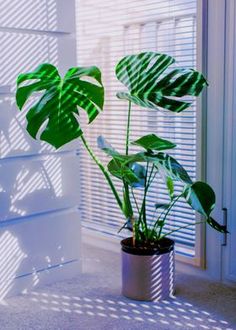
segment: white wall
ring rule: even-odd
[[[38,285],[67,277],[71,277],[80,271],[80,221],[78,212],[76,207],[79,203],[78,160],[75,150],[77,143],[71,143],[58,152],[44,143],[40,143],[31,139],[25,130],[25,112],[19,112],[15,106],[14,97],[16,76],[21,72],[26,72],[36,68],[41,62],[49,62],[58,66],[63,74],[67,68],[76,65],[74,0],[5,0],[0,3],[0,261],[0,299]]]

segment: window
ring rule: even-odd
[[[102,71],[106,94],[106,101],[104,111],[90,127],[84,122],[85,135],[96,152],[104,163],[108,163],[108,158],[97,149],[96,144],[97,136],[102,135],[118,150],[122,152],[125,138],[125,127],[127,112],[127,104],[116,98],[116,92],[125,88],[115,79],[114,69],[116,64],[124,55],[146,51],[155,51],[172,55],[177,59],[177,66],[196,67],[196,26],[197,0],[122,0],[118,2],[110,0],[99,1],[93,0],[77,0],[77,50],[78,64],[82,66],[91,65],[97,65]],[[193,180],[196,178],[197,161],[196,157],[197,149],[196,105],[194,103],[191,108],[177,115],[158,111],[147,110],[134,106],[132,111],[131,140],[137,139],[148,132],[152,132],[164,138],[174,141],[178,146],[173,154],[189,172]],[[125,221],[115,203],[99,169],[93,164],[86,152],[82,149],[80,154],[81,160],[81,173],[82,191],[81,209],[84,226],[114,236]],[[194,225],[175,233],[173,237],[178,244],[178,253],[195,257],[196,234]],[[167,226],[168,231],[192,223],[196,221],[194,212],[180,201],[171,214]],[[152,205],[158,201],[163,202],[168,200],[162,181],[157,181],[149,195],[150,219],[152,215]],[[176,189],[180,188],[176,183]]]

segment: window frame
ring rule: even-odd
[[[197,180],[205,180],[205,157],[206,151],[204,147],[206,138],[205,133],[206,128],[204,124],[206,115],[202,113],[202,109],[206,108],[206,93],[201,97],[197,100],[196,109],[197,119],[197,143],[196,147],[197,151],[196,157],[197,173]],[[207,27],[206,6],[206,0],[197,0],[196,27],[197,25],[197,36],[196,41],[197,55],[196,59],[197,63],[197,69],[201,71],[206,75],[207,60],[205,46],[207,42],[205,35]],[[205,267],[206,262],[205,255],[206,257],[205,230],[205,225],[197,225],[195,229],[196,238],[195,251],[195,256],[193,257],[178,255],[176,257],[177,260],[194,265],[200,267]],[[201,218],[197,214],[196,218],[196,222]]]

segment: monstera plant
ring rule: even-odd
[[[108,141],[102,136],[98,136],[98,145],[110,158],[108,165],[103,165],[94,153],[86,140],[81,126],[79,122],[79,111],[86,111],[89,123],[95,120],[103,109],[104,99],[104,88],[102,84],[101,73],[97,67],[78,67],[69,69],[63,78],[59,74],[56,68],[50,64],[42,64],[34,72],[19,74],[17,81],[16,101],[20,111],[24,106],[27,100],[36,92],[41,92],[40,96],[30,108],[26,116],[27,120],[27,130],[34,139],[44,140],[56,148],[60,147],[76,138],[80,138],[87,151],[103,173],[120,208],[125,220],[122,228],[126,228],[132,231],[132,237],[122,241],[122,249],[124,253],[123,271],[123,293],[127,296],[137,299],[153,300],[148,282],[137,278],[137,263],[135,274],[127,270],[127,262],[132,262],[126,256],[141,255],[149,256],[170,253],[173,249],[173,241],[167,238],[173,231],[180,230],[182,226],[168,233],[164,228],[171,210],[181,198],[203,217],[200,222],[205,222],[219,232],[226,233],[226,228],[214,220],[211,215],[215,205],[215,194],[213,190],[207,183],[199,181],[193,182],[188,173],[178,161],[166,151],[176,148],[175,143],[164,139],[151,132],[134,141],[130,142],[130,128],[132,104],[155,111],[171,111],[177,114],[191,106],[190,98],[197,97],[208,83],[203,75],[195,70],[180,68],[174,65],[175,59],[169,55],[150,52],[146,52],[124,57],[117,65],[115,70],[118,80],[126,87],[126,91],[117,93],[118,99],[127,100],[127,121],[126,140],[123,154],[116,151]],[[147,197],[151,186],[158,175],[164,180],[169,197],[169,202],[164,204],[157,201],[153,206],[155,217],[151,222],[147,216]],[[123,192],[121,196],[112,177],[121,180],[123,187]],[[140,148],[140,152],[130,152],[132,144]],[[180,194],[175,187],[176,180],[180,183],[182,188]],[[142,189],[142,200],[136,198],[136,192],[140,193]],[[135,293],[143,287],[142,295]],[[150,272],[145,278],[150,278]],[[163,290],[162,297],[166,296]],[[140,268],[142,273],[144,268]]]

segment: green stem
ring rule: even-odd
[[[124,208],[125,210],[124,214],[126,217],[127,218],[132,218],[133,216],[133,210],[130,198],[129,190],[129,186],[127,182],[123,179],[123,188],[124,186],[123,194]]]
[[[158,172],[154,173],[153,178],[152,176],[154,169],[155,168],[153,164],[152,166],[149,177],[147,185],[147,191],[149,188],[152,184],[152,183],[154,180],[157,174],[157,173]]]
[[[123,209],[122,202],[118,193],[112,181],[108,172],[101,162],[100,161],[95,155],[85,139],[83,135],[82,134],[81,139],[86,149],[91,157],[100,169],[102,172],[107,181],[114,196],[123,214]]]
[[[137,200],[134,193],[133,189],[131,187],[131,191],[133,198],[134,201],[137,209],[137,212],[140,213],[140,211]]]
[[[129,138],[130,130],[131,114],[131,101],[129,101],[128,112],[127,124],[126,133],[126,155],[128,155],[129,149]]]
[[[181,229],[188,228],[186,227],[194,226],[198,224],[206,223],[206,221],[198,221],[200,222],[195,222],[195,223],[183,226],[178,227],[178,228],[167,233],[162,236],[161,238],[163,238],[167,236],[168,236],[174,232],[179,231]]]
[[[158,235],[158,239],[160,238],[162,230],[164,226],[165,221],[167,217],[167,216],[174,205],[183,195],[182,194],[180,195],[171,203],[166,212],[163,218],[163,224],[160,228],[159,234]],[[158,217],[157,224],[159,220],[159,219]],[[155,228],[155,225],[154,226]]]
[[[124,201],[126,204],[126,208],[128,209],[128,213],[129,213],[128,217],[133,217],[133,212],[132,205],[130,200],[130,196],[129,187],[128,183],[123,180],[124,192]],[[128,112],[127,124],[126,133],[126,139],[125,150],[125,154],[128,155],[129,149],[129,137],[130,131],[131,113],[131,101],[129,101]]]
[[[146,172],[144,186],[144,192],[142,204],[141,209],[139,213],[139,225],[142,219],[143,220],[143,224],[147,235],[147,229],[146,212],[146,198],[149,186],[150,179],[150,175],[148,179],[148,176],[149,162],[147,162]],[[152,175],[152,171],[151,169],[151,173]]]

